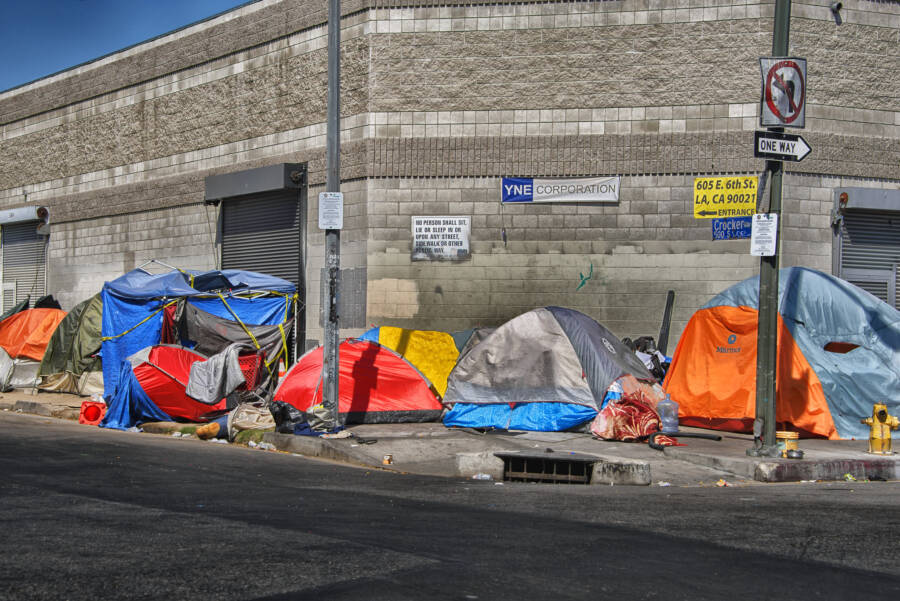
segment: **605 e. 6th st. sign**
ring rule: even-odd
[[[757,176],[736,176],[734,177],[717,177],[695,178],[694,185],[694,218],[709,219],[731,217],[747,217],[755,214],[757,198]]]

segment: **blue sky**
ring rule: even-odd
[[[91,60],[249,2],[247,0],[0,0],[0,92]]]

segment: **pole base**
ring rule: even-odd
[[[780,457],[781,453],[777,445],[771,445],[769,446],[761,445],[746,449],[746,455],[753,457]]]

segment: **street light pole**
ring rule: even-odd
[[[339,368],[338,339],[339,319],[338,312],[340,253],[340,229],[326,229],[325,263],[328,293],[324,308],[324,354],[322,380],[324,405],[330,417],[332,429],[340,425],[339,414]],[[328,78],[327,101],[326,158],[326,192],[340,192],[340,7],[340,0],[329,0],[328,17]]]
[[[753,456],[776,456],[778,451],[776,437],[777,334],[780,235],[776,233],[774,255],[760,257],[758,304],[757,368],[756,381],[756,417],[753,428],[754,447],[747,450],[747,454]],[[791,0],[776,0],[772,51],[774,57],[787,57],[789,50],[789,29],[791,9]],[[777,215],[779,229],[781,224],[782,200],[783,160],[768,160],[766,169],[771,173],[769,213]],[[767,128],[775,132],[784,132],[783,127]]]

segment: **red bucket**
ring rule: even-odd
[[[79,423],[89,425],[98,425],[103,418],[106,411],[106,404],[102,402],[92,401],[84,401],[81,406],[79,418]]]

